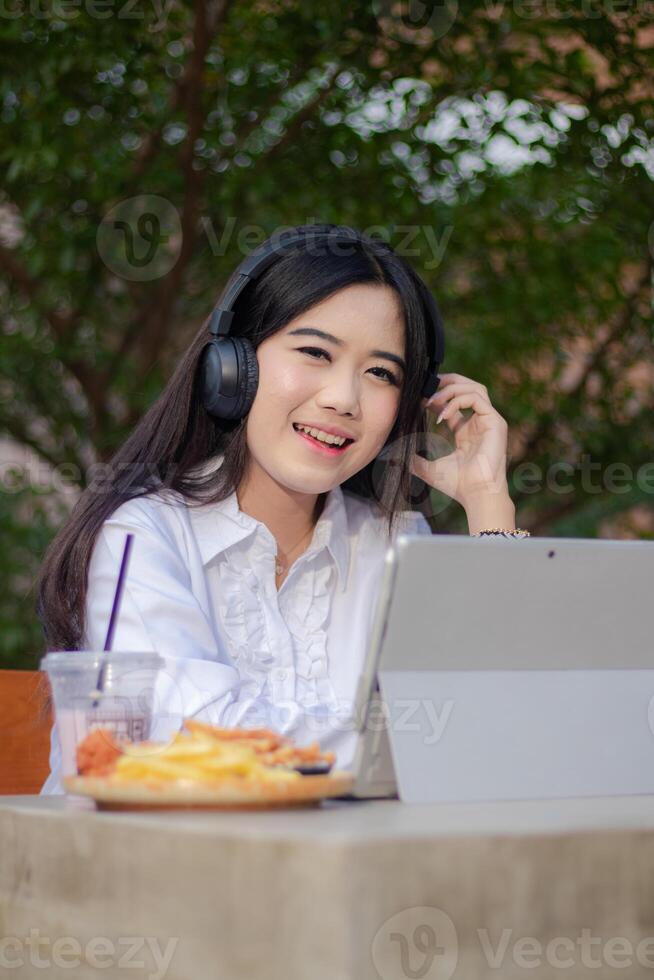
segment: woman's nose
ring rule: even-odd
[[[317,404],[323,408],[329,408],[336,411],[340,414],[358,415],[360,410],[359,380],[352,372],[344,371],[334,371],[327,382],[322,388],[317,398]]]

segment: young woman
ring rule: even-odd
[[[204,324],[163,392],[115,456],[105,484],[88,487],[46,555],[40,576],[39,611],[49,650],[102,649],[126,533],[135,537],[113,649],[127,651],[156,651],[163,656],[177,715],[192,715],[225,726],[269,726],[336,752],[341,768],[350,764],[354,743],[353,701],[371,627],[386,548],[399,530],[431,533],[421,513],[407,510],[411,474],[446,492],[465,508],[471,535],[490,528],[519,534],[505,476],[507,424],[492,406],[485,386],[458,374],[442,374],[437,392],[428,402],[422,397],[429,325],[422,283],[410,266],[387,245],[348,230],[357,242],[347,250],[318,246],[319,236],[335,226],[301,226],[308,241],[281,254],[236,300],[230,334],[250,339],[258,365],[258,382],[250,410],[240,419],[222,420],[208,413],[202,381],[209,330]],[[416,454],[417,434],[426,430],[425,409],[446,421],[456,443],[452,454],[430,462]],[[50,778],[43,791],[58,791],[59,746],[53,732]],[[379,462],[390,446],[399,467]]]

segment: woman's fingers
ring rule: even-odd
[[[461,381],[449,381],[429,399],[427,406],[430,410],[438,413],[437,423],[447,418],[450,430],[456,433],[460,425],[468,421],[459,409],[470,407],[482,414],[487,414],[492,408],[487,390],[484,386],[468,378]],[[476,399],[466,403],[459,400],[466,397]],[[483,401],[485,408],[479,407]],[[457,375],[452,377],[462,377]]]
[[[449,383],[437,392],[426,402],[433,411],[437,405],[441,407],[444,403],[456,395],[472,391],[477,392],[481,397],[490,402],[490,400],[486,387],[474,381],[467,380],[463,382]]]
[[[423,402],[424,407],[438,414],[437,423],[446,420],[450,431],[456,434],[459,428],[469,420],[465,417],[460,409],[471,408],[478,414],[485,417],[495,413],[498,419],[503,419],[494,409],[491,403],[487,388],[478,382],[455,373],[441,374],[441,385],[436,393]]]
[[[455,384],[459,384],[472,385],[476,386],[488,396],[488,392],[486,387],[473,379],[454,373],[444,373],[439,375],[441,382],[437,391],[434,397],[438,395],[448,387]]]
[[[454,414],[461,414],[459,410],[463,408],[471,408],[480,415],[491,415],[495,411],[491,403],[478,392],[468,392],[457,395],[448,400],[441,411],[437,421],[449,418]]]
[[[475,393],[470,393],[457,396],[450,401],[439,417],[440,421],[447,420],[451,428],[453,417],[463,417],[459,409],[464,408],[472,408],[480,421],[490,426],[508,430],[508,425],[506,421],[488,401]]]

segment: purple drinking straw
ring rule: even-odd
[[[112,608],[104,646],[104,652],[111,651],[116,624],[120,607],[133,539],[133,534],[127,534]],[[104,688],[107,658],[103,658],[101,666],[99,671],[95,693],[102,693]],[[92,707],[97,708],[99,702],[96,697]]]

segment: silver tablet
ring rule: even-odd
[[[398,795],[407,802],[464,801],[654,793],[654,542],[548,538],[514,540],[447,535],[417,536],[401,535],[389,550],[371,642],[358,693],[359,736],[354,765],[356,796]]]

